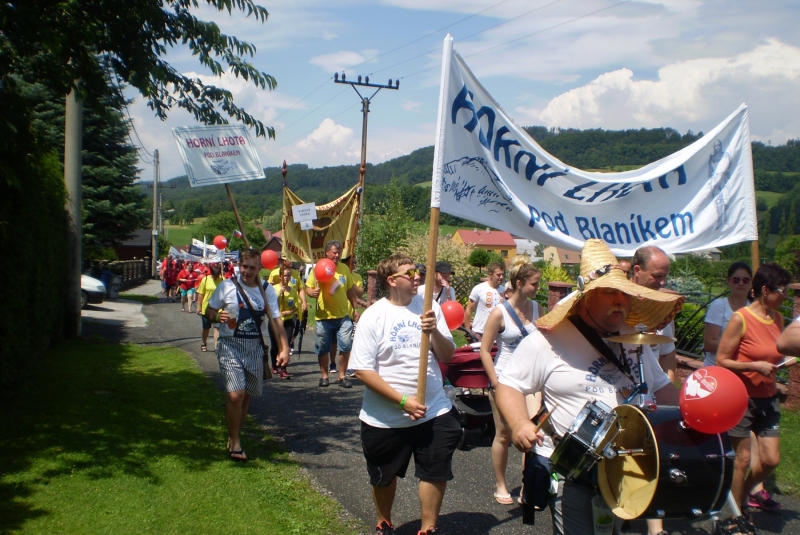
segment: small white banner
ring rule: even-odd
[[[292,206],[293,219],[295,223],[299,223],[307,221],[311,221],[317,218],[317,215],[315,203],[306,203],[304,204],[296,205]]]
[[[579,250],[588,238],[604,239],[616,255],[629,256],[642,245],[655,245],[670,253],[687,252],[758,239],[753,171],[747,107],[743,105],[720,124],[690,146],[636,170],[619,173],[588,172],[568,166],[544,150],[511,119],[475,77],[461,57],[452,48],[452,36],[445,39],[434,161],[431,206],[446,213],[511,232],[513,235],[570,250]]]
[[[300,222],[300,226],[301,230],[307,231],[309,230],[313,230],[313,220],[305,220],[307,221],[302,221]]]
[[[254,146],[251,142],[247,131],[243,125],[201,125],[197,126],[175,127],[172,129],[191,187],[239,182],[264,178],[264,173]]]

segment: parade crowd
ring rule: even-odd
[[[456,348],[441,305],[457,299],[450,282],[453,270],[448,261],[436,262],[431,310],[423,307],[425,267],[398,253],[379,262],[376,275],[385,297],[366,304],[363,280],[355,271],[355,261],[341,260],[342,244],[332,239],[325,246],[325,255],[336,271],[322,283],[312,268],[307,279],[285,258],[262,279],[261,251],[243,249],[237,262],[195,263],[165,257],[160,270],[165,297],[180,302],[182,312],[201,315],[202,351],[215,350],[226,389],[227,454],[236,462],[248,460],[239,437],[251,396],[261,394],[265,378],[291,379],[290,363],[297,340],[306,330],[310,299],[314,299],[314,350],[319,364],[319,387],[353,388],[353,377],[364,387],[360,419],[362,447],[376,515],[376,534],[393,535],[392,508],[399,478],[404,478],[412,456],[419,495],[422,535],[440,534],[437,523],[448,480],[453,480],[452,458],[462,436],[458,410],[446,393],[441,365],[451,363]],[[526,480],[517,501],[530,511],[551,509],[555,534],[582,535],[594,532],[593,501],[599,494],[597,465],[570,479],[552,469],[551,457],[587,404],[617,408],[639,392],[651,407],[679,405],[674,318],[685,300],[680,294],[662,290],[671,269],[668,254],[656,247],[642,247],[629,259],[617,259],[603,240],[589,239],[582,250],[578,288],[548,311],[535,300],[542,275],[527,256],[515,256],[507,265],[489,264],[486,278],[469,292],[463,326],[475,341],[486,374],[495,432],[490,459],[495,475],[494,501],[504,505],[514,504],[506,479],[511,444],[526,455],[513,461]],[[741,421],[727,433],[736,455],[730,492],[736,505],[729,529],[754,530],[752,510],[777,511],[782,506],[762,485],[780,462],[780,408],[776,378],[779,367],[795,365],[800,354],[800,316],[786,328],[779,310],[786,298],[791,275],[777,264],[763,264],[754,273],[746,263],[732,263],[726,277],[730,292],[709,304],[705,319],[704,366],[724,367],[739,376],[747,391],[747,409]],[[424,400],[417,397],[422,337],[430,339]],[[642,332],[662,335],[658,344],[635,344],[611,339]],[[662,518],[647,514],[648,535],[665,535]],[[623,518],[617,518],[613,530],[619,532]]]

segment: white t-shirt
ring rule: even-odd
[[[475,316],[472,322],[472,331],[482,334],[484,329],[485,324],[492,309],[502,303],[504,299],[497,289],[491,287],[488,282],[484,282],[475,286],[472,290],[469,297],[470,301],[477,302]]]
[[[218,310],[225,309],[227,305],[238,302],[236,287],[231,279],[226,279],[217,286],[208,303],[208,307]],[[264,310],[264,303],[261,292],[258,287],[251,287],[244,284],[239,280],[240,284],[247,295],[255,311],[259,312]],[[280,308],[278,304],[277,296],[271,285],[267,284],[265,290],[270,310],[274,319],[281,317]],[[257,334],[258,330],[254,321],[251,320],[238,325],[240,332]],[[219,337],[226,337],[233,336],[234,330],[229,328],[224,322],[219,324]],[[248,307],[243,300],[239,309]]]
[[[659,357],[670,353],[676,349],[675,342],[668,342],[663,344],[654,344],[650,346]],[[675,325],[674,321],[672,321],[662,329],[655,332],[658,334],[668,336],[674,339],[675,337]]]
[[[495,374],[499,377],[503,369],[514,351],[523,339],[519,328],[514,320],[506,309],[505,305],[500,305],[503,314],[504,328],[502,332],[498,332],[496,339],[498,350],[495,356],[494,361]],[[526,325],[524,323],[525,319],[519,318],[523,323],[523,327],[528,334],[526,336],[530,335],[536,328],[532,322]],[[533,301],[533,314],[532,321],[535,321],[539,316],[539,309],[537,303]]]
[[[730,305],[727,297],[721,297],[711,302],[707,309],[704,322],[708,324],[716,325],[720,327],[720,337],[725,330],[734,312]],[[716,365],[716,352],[710,352],[706,351],[703,366],[710,366]]]
[[[417,294],[408,306],[403,307],[394,305],[384,298],[367,308],[361,316],[355,335],[350,360],[350,368],[357,370],[374,370],[391,386],[403,395],[416,395],[420,359],[421,329],[420,316],[423,311],[423,298]],[[365,387],[360,417],[362,421],[374,427],[387,428],[411,427],[451,411],[452,404],[443,391],[443,380],[439,364],[431,350],[428,357],[428,365],[425,402],[427,410],[424,418],[414,421],[395,403],[369,389]],[[439,305],[433,302],[432,309],[436,312],[437,328],[452,344],[453,340]]]
[[[438,295],[434,287],[433,301],[438,302],[440,305],[449,300],[456,301],[456,296],[454,288],[451,286],[448,293],[442,288]],[[424,294],[426,285],[423,284],[418,287],[417,295],[424,297]]]
[[[512,355],[499,378],[499,382],[528,395],[542,391],[544,404],[551,409],[557,404],[549,420],[559,437],[565,434],[587,401],[598,400],[613,408],[623,402],[625,397],[621,390],[630,390],[635,385],[612,363],[607,361],[581,334],[569,320],[564,320],[547,333],[537,330],[523,339]],[[658,364],[657,357],[648,346],[642,346],[644,376],[650,392],[656,392],[668,384],[669,379]],[[626,355],[634,378],[638,379],[638,367],[634,357],[636,346],[625,344]],[[608,343],[614,353],[620,355],[620,343]]]

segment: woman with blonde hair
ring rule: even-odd
[[[491,311],[486,323],[480,349],[481,359],[491,384],[490,395],[496,432],[492,446],[492,460],[496,481],[495,501],[505,505],[513,504],[513,500],[507,488],[505,475],[508,459],[508,451],[511,440],[511,431],[499,413],[495,404],[493,391],[504,366],[519,343],[524,337],[535,329],[533,321],[544,314],[542,308],[534,299],[539,288],[540,272],[531,262],[528,257],[517,255],[510,261],[508,273],[511,295],[505,302]],[[498,350],[493,359],[491,349],[496,340]]]

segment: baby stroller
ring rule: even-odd
[[[485,436],[494,436],[495,428],[488,393],[490,382],[481,362],[479,344],[475,343],[456,349],[453,359],[449,364],[439,363],[444,380],[449,380],[450,384],[458,389],[453,403],[458,412],[458,416],[462,431],[462,436],[457,448],[463,450],[466,446],[466,429],[480,429]],[[480,389],[481,393],[475,394],[472,389]],[[493,346],[492,355],[498,350]]]

